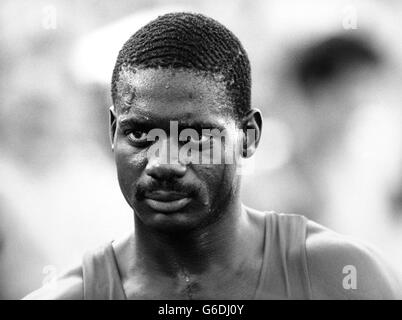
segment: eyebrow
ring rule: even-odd
[[[118,120],[120,126],[125,127],[129,126],[132,127],[138,127],[150,129],[157,128],[170,128],[170,121],[178,121],[178,125],[179,129],[190,128],[194,128],[199,130],[206,129],[213,129],[225,130],[225,127],[220,123],[216,121],[206,121],[201,119],[197,120],[169,120],[165,118],[155,117],[140,116],[136,115],[136,116],[127,117],[123,117]]]

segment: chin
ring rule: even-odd
[[[166,213],[152,212],[148,212],[141,214],[137,214],[138,217],[144,225],[159,232],[168,233],[185,233],[197,229],[197,227],[201,225],[203,220],[200,215],[194,212],[180,211],[182,212]]]

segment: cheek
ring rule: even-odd
[[[211,197],[215,198],[220,196],[218,195],[225,194],[226,190],[231,189],[234,182],[234,178],[236,174],[236,169],[235,165],[221,164],[213,164],[209,165],[197,165],[194,169],[197,175],[203,182],[211,199]]]
[[[130,146],[125,145],[127,144],[119,143],[121,144],[116,144],[114,152],[119,182],[122,189],[123,193],[131,191],[144,169],[146,165],[146,152],[144,151],[137,152]]]

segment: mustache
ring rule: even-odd
[[[190,196],[194,196],[198,192],[198,188],[193,185],[185,184],[176,180],[168,180],[160,181],[152,180],[147,183],[139,183],[137,186],[135,196],[137,200],[142,200],[145,198],[145,194],[151,192],[159,191],[161,190],[170,192],[174,192],[187,194]]]

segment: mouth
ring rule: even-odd
[[[145,193],[144,201],[149,207],[158,212],[167,213],[177,212],[185,207],[191,201],[191,197],[187,194],[183,193],[164,191],[153,191],[155,192]]]

